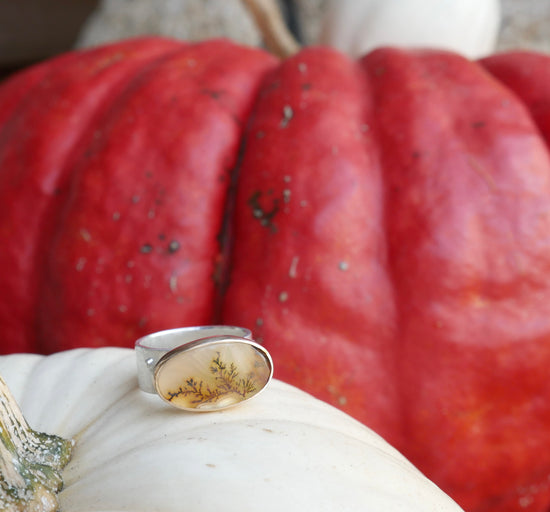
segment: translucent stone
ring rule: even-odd
[[[189,344],[172,351],[160,360],[155,371],[155,384],[158,395],[174,406],[183,409],[199,411],[216,410],[235,405],[256,395],[266,386],[272,376],[272,364],[269,357],[260,346],[243,339],[235,340],[224,339]]]

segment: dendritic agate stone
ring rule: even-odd
[[[272,376],[272,364],[270,358],[258,345],[244,341],[226,341],[201,344],[191,347],[184,347],[180,350],[173,351],[159,361],[155,371],[155,385],[158,394],[172,405],[182,409],[198,411],[208,411],[226,408],[235,405],[256,395],[266,386]]]

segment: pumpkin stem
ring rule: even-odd
[[[62,488],[61,470],[70,459],[74,442],[57,436],[36,432],[30,428],[4,380],[0,376],[0,510],[11,512],[48,512],[58,510],[56,495]]]
[[[279,57],[286,58],[296,53],[300,50],[300,46],[288,28],[285,22],[276,0],[242,0],[243,5],[248,9],[261,33],[265,44],[268,50]]]

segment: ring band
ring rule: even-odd
[[[241,327],[219,326],[202,326],[173,329],[157,332],[138,339],[135,344],[139,387],[145,392],[158,394],[164,401],[177,408],[193,411],[219,410],[238,404],[255,396],[266,387],[273,375],[273,365],[271,357],[266,349],[253,341],[251,331]]]

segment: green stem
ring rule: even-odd
[[[48,512],[58,510],[56,495],[62,487],[61,469],[69,462],[74,442],[57,436],[41,433],[32,430],[26,421],[4,380],[0,376],[0,510],[8,512]]]

